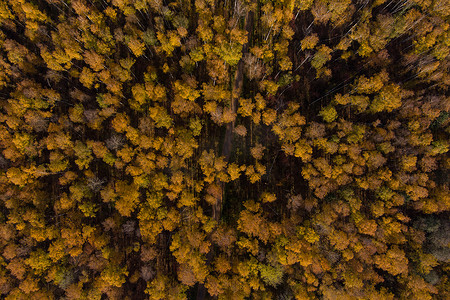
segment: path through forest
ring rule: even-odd
[[[242,90],[243,84],[244,60],[243,62],[244,55],[249,51],[249,43],[253,26],[253,11],[249,10],[246,17],[245,24],[245,28],[247,32],[247,43],[243,44],[242,56],[237,66],[232,92],[231,107],[233,113],[236,114],[237,110],[238,100]],[[230,157],[233,143],[233,133],[235,125],[235,120],[227,124],[224,140],[222,147],[222,156],[224,156],[227,163]],[[212,216],[216,221],[219,221],[221,217],[223,202],[223,195],[225,184],[224,182],[220,182],[222,193],[216,200],[217,200],[213,207]],[[199,284],[197,291],[197,300],[203,300],[206,295],[206,289],[204,284]],[[209,264],[213,256],[213,249],[207,254],[207,263]]]
[[[231,102],[231,107],[233,114],[236,114],[237,112],[238,101],[242,90],[243,84],[244,61],[243,59],[245,55],[249,49],[249,43],[251,38],[251,34],[253,29],[253,11],[249,10],[246,17],[245,24],[245,28],[247,32],[247,43],[243,44],[242,54],[241,58],[237,66],[235,77],[232,89]],[[222,150],[222,156],[224,156],[227,163],[230,157],[233,143],[233,134],[235,126],[235,120],[227,124]],[[221,182],[222,195],[217,199],[216,203],[213,208],[213,217],[216,221],[220,220],[223,203],[224,182]]]

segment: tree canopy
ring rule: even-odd
[[[450,138],[450,4],[448,0],[230,0],[0,0],[0,298],[9,299],[449,299],[450,225],[449,157]]]

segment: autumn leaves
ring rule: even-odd
[[[222,1],[200,0],[191,1],[113,0],[109,1],[9,0],[0,2],[0,295],[5,298],[130,299],[184,299],[205,294],[218,299],[395,299],[427,299],[448,294],[445,258],[448,197],[449,105],[448,97],[449,11],[444,1]]]

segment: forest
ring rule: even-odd
[[[192,299],[331,300],[450,299],[450,0],[0,0],[0,299],[173,300]]]

